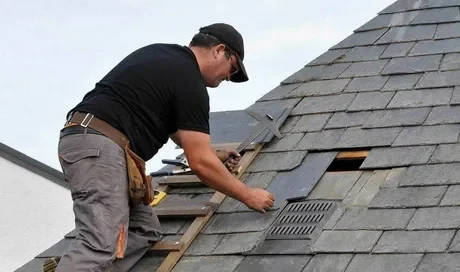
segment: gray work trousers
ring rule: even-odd
[[[107,137],[94,134],[76,134],[64,136],[60,139],[58,149],[59,157],[63,172],[70,187],[75,217],[75,225],[78,235],[61,258],[56,271],[68,272],[77,271],[127,271],[147,252],[154,242],[161,239],[160,226],[158,219],[151,207],[140,204],[133,208],[129,206],[128,180],[125,154],[124,150]]]

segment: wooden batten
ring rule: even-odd
[[[159,252],[168,251],[180,251],[182,243],[181,245],[180,241],[169,241],[165,240],[163,241],[159,241],[154,244],[151,249],[153,251],[161,251]]]
[[[342,151],[341,153],[340,151],[336,157],[337,160],[360,160],[364,159],[368,156],[369,152],[370,151]]]

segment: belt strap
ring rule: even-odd
[[[91,113],[87,113],[75,112],[72,116],[70,120],[67,122],[66,127],[71,126],[79,125],[83,127],[88,127],[93,129],[103,134],[109,138],[117,144],[124,150],[129,143],[128,138],[122,133],[116,129],[106,122],[98,118]]]

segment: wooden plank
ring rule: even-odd
[[[154,211],[159,218],[176,217],[190,217],[203,216],[207,215],[210,210],[212,210],[213,209],[209,206],[204,206],[206,205],[199,206],[196,205],[192,206],[185,206],[165,207],[161,207],[153,208]]]
[[[170,272],[200,232],[207,223],[212,216],[215,211],[211,209],[207,215],[203,217],[196,218],[181,238],[182,248],[177,252],[170,252],[166,258],[157,270],[157,272]],[[235,176],[239,179],[257,154],[262,148],[262,144],[256,146],[255,150],[246,152],[244,156],[241,158],[240,163],[242,167],[242,171]],[[209,201],[217,205],[221,203],[225,198],[227,196],[217,191]]]
[[[352,160],[365,159],[368,155],[369,151],[342,151],[344,152],[339,152],[336,157],[336,159],[341,160]]]
[[[153,251],[180,251],[182,244],[181,245],[180,241],[169,241],[165,240],[163,241],[159,241],[154,244],[151,249]]]

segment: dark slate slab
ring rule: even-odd
[[[162,218],[160,221],[161,228],[164,234],[169,235],[174,234],[178,234],[179,232],[186,223],[187,221],[186,219],[170,218]]]
[[[159,256],[158,253],[152,252],[148,252],[128,271],[133,272],[134,272],[154,271],[159,268],[161,264],[162,264],[166,257],[167,256]]]
[[[296,168],[302,161],[305,156],[306,156],[307,152],[303,151],[292,151],[288,152],[264,153],[258,155],[254,161],[252,162],[246,172],[254,172],[275,171],[279,171],[290,170]]]
[[[450,54],[446,54],[442,61],[440,69],[441,71],[452,70],[459,70],[460,68],[460,53],[452,53]]]
[[[212,220],[203,233],[208,234],[225,234],[245,232],[256,232],[266,230],[271,224],[274,220],[277,215],[277,211],[270,211],[262,215],[261,213],[255,212],[236,213],[230,214],[217,214]],[[276,200],[276,202],[280,202],[283,200]]]
[[[301,69],[281,82],[283,84],[296,83],[301,83],[321,79],[332,79],[336,78],[351,65],[343,62],[338,64],[327,65],[313,66],[308,66]]]
[[[402,58],[398,58],[392,59],[384,69],[381,74],[383,75],[400,74],[409,74],[430,71],[437,71],[441,62],[443,55],[432,55],[428,56],[408,57]]]
[[[458,0],[438,0],[434,1],[430,0],[399,0],[394,3],[379,13],[380,14],[399,12],[432,8],[447,7],[458,6],[459,4]]]
[[[443,72],[428,72],[423,75],[419,81],[416,86],[416,88],[429,88],[444,87],[448,87],[458,85],[460,85],[460,71],[447,71]]]
[[[321,272],[325,271],[330,272],[340,272],[344,271],[350,262],[353,257],[353,254],[316,254],[311,260],[302,272]]]
[[[331,64],[338,59],[344,57],[345,55],[350,49],[340,49],[336,50],[329,50],[324,53],[306,65],[307,66],[311,66],[325,64]]]
[[[419,80],[421,78],[422,74],[408,74],[404,75],[392,75],[387,82],[383,88],[382,91],[392,91],[409,90],[413,89],[416,84]]]
[[[371,267],[373,272],[414,272],[423,256],[423,254],[383,254],[379,255],[357,254],[353,259],[349,265],[347,269],[350,271],[359,272],[367,272]]]
[[[456,235],[454,238],[454,239],[449,247],[448,251],[449,250],[451,252],[459,252],[460,250],[460,234],[458,231]]]
[[[351,208],[353,209],[348,209],[336,225],[335,224],[334,230],[392,230],[405,229],[414,214],[415,209],[386,209],[376,210],[378,209],[371,210],[360,208]]]
[[[16,272],[43,272],[43,265],[46,259],[47,258],[35,258],[33,259],[22,266],[15,270],[13,271]]]
[[[69,246],[74,239],[72,238],[64,238],[57,243],[52,246],[48,249],[35,257],[40,258],[45,258],[49,257],[62,256],[67,250]]]
[[[441,144],[443,145],[438,145],[433,155],[430,160],[431,163],[443,163],[456,162],[460,162],[460,144]]]
[[[285,135],[280,139],[276,138],[269,143],[265,145],[261,152],[278,152],[289,151],[293,151],[304,135],[303,133],[294,133]]]
[[[331,113],[328,113],[324,114],[310,114],[301,116],[300,120],[297,123],[293,128],[291,132],[293,133],[304,132],[312,132],[321,131],[324,127],[332,115]]]
[[[384,109],[392,99],[395,94],[394,92],[369,92],[365,93],[359,93],[347,109],[349,111],[358,111],[369,110]]]
[[[345,90],[345,92],[357,92],[376,91],[380,91],[385,84],[389,78],[388,76],[373,76],[369,77],[362,77],[354,78],[350,83]]]
[[[312,153],[308,154],[300,166],[293,170],[288,172],[281,172],[277,174],[268,187],[267,190],[273,193],[276,200],[275,207],[281,207],[286,199],[296,197],[306,196],[316,184],[334,159],[338,152],[325,152],[323,153]]]
[[[446,39],[460,37],[460,23],[451,23],[447,24],[439,24],[434,38],[437,39]]]
[[[257,173],[253,173],[248,176],[245,181],[245,183],[249,186],[259,188],[266,188],[271,182],[278,172],[274,171],[269,171],[267,172]]]
[[[457,207],[435,207],[431,208],[418,208],[413,217],[407,227],[408,230],[420,230],[443,229],[454,229],[459,227],[460,223],[460,209]]]
[[[447,7],[449,8],[444,8],[430,9],[424,10],[417,16],[414,19],[410,24],[412,25],[421,24],[427,24],[455,22],[460,21],[460,11],[458,7]]]
[[[375,44],[385,44],[399,42],[404,42],[425,40],[429,40],[433,38],[436,30],[436,25],[422,25],[418,26],[414,26],[406,27],[408,26],[400,27],[396,27],[392,28],[381,37]]]
[[[448,189],[442,200],[440,204],[440,206],[460,206],[460,200],[458,196],[460,195],[460,185],[450,185]]]
[[[384,45],[380,45],[378,46],[373,46],[355,47],[345,54],[345,56],[340,58],[335,61],[337,62],[350,62],[363,61],[378,60],[380,56],[386,48],[386,46]]]
[[[350,81],[350,79],[335,79],[333,80],[323,80],[307,82],[288,94],[287,97],[295,97],[316,96],[334,94],[342,92]]]
[[[378,75],[387,64],[389,60],[377,60],[375,61],[367,61],[354,63],[343,72],[339,77],[341,78],[354,77],[373,76]]]
[[[289,93],[294,90],[301,85],[303,85],[300,83],[294,83],[296,84],[292,84],[280,85],[275,88],[269,92],[259,99],[256,101],[258,101],[279,100],[284,98]]]
[[[371,114],[371,112],[369,111],[365,111],[361,112],[339,112],[334,114],[327,124],[325,128],[327,129],[338,128],[344,128],[351,127],[360,126],[364,124]]]
[[[387,14],[379,15],[373,19],[357,29],[356,31],[364,31],[378,29],[382,28],[398,26],[407,25],[421,12],[419,11],[410,11],[408,12],[397,13],[391,14]]]
[[[372,208],[415,208],[437,206],[440,202],[447,189],[447,186],[430,186],[428,187],[394,188],[381,188],[373,199],[369,207]],[[404,182],[405,179],[403,175],[401,182]]]
[[[255,272],[278,272],[282,271],[297,272],[301,272],[305,265],[310,261],[311,257],[309,256],[296,256],[249,256],[244,259],[235,272],[246,272],[250,271]]]
[[[216,235],[210,235],[200,234],[202,235],[198,235],[196,239],[194,239],[190,246],[184,254],[186,256],[194,256],[211,255],[213,251],[219,244],[224,237],[225,236],[224,234]]]
[[[248,253],[248,255],[289,255],[294,254],[298,255],[303,254],[311,254],[311,248],[312,240],[265,240],[255,248],[252,252]]]
[[[433,272],[454,271],[460,271],[460,261],[459,263],[460,254],[456,253],[443,253],[439,254],[425,254],[423,258],[418,267],[417,272]]]
[[[460,106],[443,106],[441,107],[434,107],[432,110],[425,123],[427,125],[447,124],[456,123],[460,123]]]
[[[457,124],[453,125],[447,125],[427,126],[407,127],[403,129],[396,140],[394,141],[393,146],[423,145],[437,144],[448,143],[452,143],[457,142],[459,135],[460,129],[460,125]]]
[[[252,250],[261,240],[264,236],[264,232],[250,232],[248,233],[228,234],[223,238],[219,244],[212,253],[213,255],[236,254],[240,254],[248,252]]]
[[[195,271],[210,272],[216,271],[221,272],[233,272],[243,260],[245,258],[241,256],[205,256],[201,257],[182,257],[171,272],[197,272]]]
[[[409,53],[409,56],[423,55],[440,54],[460,52],[460,41],[459,37],[454,39],[439,40],[425,41],[420,41],[416,43]]]
[[[450,105],[460,105],[460,87],[458,86],[457,85],[454,89],[452,97],[450,103]]]
[[[299,115],[315,113],[324,113],[340,111],[344,111],[352,101],[356,95],[355,93],[348,93],[346,94],[334,95],[330,96],[312,97],[305,98],[292,110],[291,115]]]
[[[427,165],[413,166],[409,167],[403,178],[400,183],[400,186],[416,186],[435,185],[439,185],[460,184],[460,176],[458,175],[458,171],[460,164],[458,163],[452,163],[450,164],[443,164]]]
[[[361,169],[391,168],[402,166],[406,166],[420,164],[424,164],[428,162],[436,147],[434,146],[418,146],[414,147],[384,148],[376,148],[372,149],[367,157],[364,161],[360,168]]]
[[[371,115],[364,124],[362,128],[370,128],[389,127],[402,126],[421,125],[426,119],[432,108],[414,108],[412,109],[403,109],[385,110],[373,111]]]
[[[301,116],[289,116],[285,121],[281,127],[279,129],[281,133],[289,133],[292,129],[297,123],[300,120]]]
[[[388,231],[383,233],[382,236],[373,250],[374,253],[417,253],[440,252],[444,252],[447,248],[455,233],[455,230],[438,230],[434,231]]]
[[[390,146],[394,141],[402,129],[398,128],[388,128],[374,129],[370,129],[348,128],[339,140],[335,145],[335,148],[348,148],[367,147]]]
[[[448,105],[450,101],[452,96],[453,88],[441,88],[437,89],[416,90],[408,91],[398,91],[389,104],[387,108],[403,108],[420,107],[433,106],[444,105]]]
[[[349,36],[345,39],[334,46],[331,48],[334,49],[345,48],[366,45],[371,45],[375,43],[388,29],[386,27],[385,29],[381,29],[370,31],[355,33]]]
[[[340,138],[344,133],[346,129],[330,129],[332,130],[327,130],[319,132],[307,133],[304,137],[299,143],[296,148],[298,150],[323,150],[332,149]]]
[[[371,252],[373,247],[377,242],[383,231],[369,231],[365,230],[353,231],[327,231],[323,231],[312,247],[312,252],[317,253],[358,253]]]
[[[405,57],[415,44],[415,42],[408,42],[406,43],[399,43],[389,44],[385,51],[384,50],[383,54],[379,57],[383,59],[386,58]]]
[[[240,206],[241,205],[245,205],[241,203],[241,202],[230,197],[226,197],[223,202],[219,205],[219,207],[216,211],[216,213],[220,214],[221,213],[233,213],[238,211]]]

